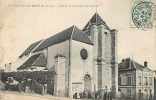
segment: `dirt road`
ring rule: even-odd
[[[2,92],[1,90],[0,95],[0,100],[70,100],[72,99],[60,97],[56,97],[48,95],[43,95],[45,96],[34,94],[28,94],[24,93],[10,92]]]

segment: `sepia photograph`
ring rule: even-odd
[[[0,100],[156,100],[156,0],[0,0]]]

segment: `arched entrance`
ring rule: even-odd
[[[85,74],[84,79],[84,91],[92,93],[91,92],[92,88],[91,77],[89,74]]]

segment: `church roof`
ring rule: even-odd
[[[86,25],[83,29],[83,31],[89,29],[91,25],[95,24],[96,25],[100,25],[101,24],[105,25],[106,30],[107,29],[110,29],[105,22],[99,15],[98,13],[95,13]]]
[[[33,43],[29,46],[28,47],[19,57],[20,58],[24,56],[28,55],[32,52],[34,52],[42,50],[52,45],[62,42],[66,40],[68,40],[72,38],[74,40],[79,41],[84,43],[93,45],[93,44],[89,38],[87,34],[86,34],[81,30],[77,28],[77,27],[73,25],[73,26],[70,27],[66,29],[61,32],[60,32],[55,35],[48,38],[44,40],[37,41]]]
[[[28,68],[32,66],[36,66],[45,67],[47,63],[47,62],[46,58],[44,54],[40,53],[41,54],[36,54],[31,56],[25,63],[24,61],[24,65],[23,63],[20,67],[16,68],[19,69],[17,70],[24,69]]]
[[[31,44],[19,57],[20,58],[31,53],[29,52],[33,52],[32,51],[42,40],[38,41],[37,41]]]
[[[39,51],[44,49],[50,46],[64,41],[67,40],[71,39],[85,43],[93,45],[91,44],[93,44],[89,38],[83,31],[79,29],[75,26],[74,25],[66,29],[61,32],[56,34],[56,35],[50,37],[44,40],[34,51],[35,53],[35,51]]]
[[[120,63],[119,64],[119,70],[146,70],[151,71],[151,69],[142,65],[135,61],[129,58],[125,58],[127,59],[122,59],[124,60]]]

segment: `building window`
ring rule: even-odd
[[[139,75],[139,85],[142,85],[141,75],[140,77]]]
[[[132,85],[135,85],[136,80],[135,82],[135,77],[136,76],[132,75]]]
[[[147,77],[143,77],[145,78],[145,83],[143,84],[148,85],[148,82]]]
[[[121,84],[121,77],[119,75],[119,80],[118,81],[120,86]]]
[[[152,85],[152,77],[149,78],[150,85]]]
[[[129,88],[127,89],[128,97],[131,97],[132,95],[132,93],[131,88]]]
[[[128,76],[127,83],[127,85],[131,85],[131,77]]]

